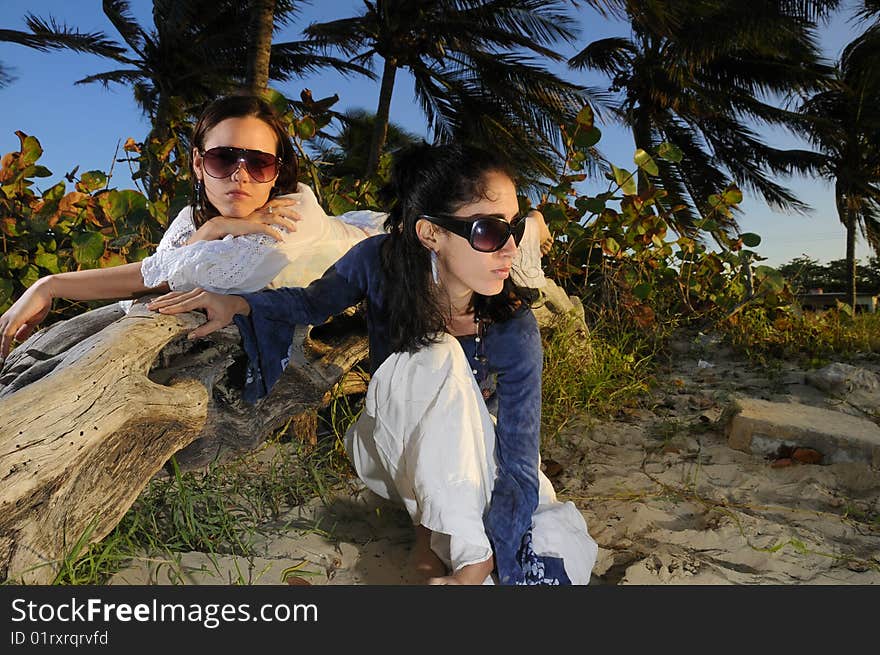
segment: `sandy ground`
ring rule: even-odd
[[[576,416],[542,454],[560,498],[575,501],[600,547],[592,584],[880,584],[880,471],[863,464],[774,466],[772,461],[727,447],[722,412],[736,395],[779,401],[793,400],[857,414],[857,410],[805,384],[803,371],[791,365],[762,375],[711,342],[687,338],[676,345],[674,359],[658,372],[658,389],[637,408],[627,409],[612,420],[598,421]],[[243,558],[183,552],[174,558],[144,558],[114,576],[112,584],[409,584],[417,581],[408,573],[412,531],[404,512],[361,490],[341,494],[327,504],[317,500],[288,514],[280,524],[269,526],[257,544],[258,556]]]

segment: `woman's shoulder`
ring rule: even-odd
[[[357,243],[348,250],[339,263],[344,266],[346,262],[363,262],[371,265],[378,264],[382,245],[389,238],[386,233],[367,237]]]
[[[196,229],[193,219],[191,206],[185,205],[178,213],[172,221],[168,225],[159,245],[160,250],[179,247],[185,245],[190,236],[195,233]]]
[[[298,183],[296,192],[277,195],[274,200],[285,201],[294,201],[292,207],[298,215],[295,232],[282,229],[285,234],[284,244],[298,248],[312,245],[326,239],[329,231],[328,218],[312,190],[302,183]]]

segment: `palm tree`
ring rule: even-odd
[[[246,84],[251,93],[258,93],[266,89],[268,85],[272,38],[275,25],[274,18],[276,6],[275,0],[255,0],[250,27],[253,37],[249,45]]]
[[[560,62],[559,45],[574,40],[573,19],[566,13],[565,0],[435,0],[431,2],[413,2],[409,0],[365,0],[365,10],[357,16],[311,25],[303,32],[317,45],[327,51],[335,48],[352,57],[352,61],[367,64],[380,57],[383,68],[375,125],[365,173],[369,176],[375,173],[386,138],[390,107],[398,69],[407,69],[415,79],[415,96],[426,116],[434,139],[442,142],[463,134],[536,163],[547,157],[547,147],[558,137],[558,124],[573,117],[586,101],[585,90],[548,72],[538,57]]]
[[[631,130],[636,147],[653,153],[662,142],[673,142],[685,155],[679,163],[659,160],[658,186],[668,194],[665,201],[673,211],[673,228],[682,233],[694,233],[708,209],[707,198],[732,182],[761,196],[772,207],[802,212],[809,209],[787,189],[772,179],[775,175],[814,171],[820,160],[813,152],[780,149],[767,145],[747,122],[791,128],[801,125],[802,116],[772,101],[824,88],[830,69],[820,58],[812,30],[816,20],[825,17],[839,1],[797,2],[758,0],[744,5],[736,0],[685,0],[661,4],[643,0],[612,2],[612,9],[629,19],[632,37],[595,40],[570,60],[572,68],[602,71],[611,77],[610,92],[619,93],[619,102],[613,110],[617,119]],[[709,228],[717,235],[737,229],[734,217]]]
[[[326,175],[331,178],[350,176],[356,178],[363,176],[370,150],[371,138],[375,130],[376,115],[363,109],[348,110],[337,117],[342,125],[335,134],[325,136],[319,143],[321,161],[327,166],[325,170]],[[418,142],[421,138],[390,121],[387,128],[386,149],[393,150]]]
[[[865,32],[845,47],[836,70],[835,87],[812,96],[803,103],[800,111],[811,119],[807,126],[807,136],[823,155],[820,173],[834,183],[835,202],[839,218],[846,230],[847,289],[849,305],[855,309],[857,263],[855,257],[856,234],[859,227],[873,251],[880,254],[880,108],[876,105],[880,92],[880,20],[875,19]],[[880,2],[866,2],[859,15],[866,20],[880,15]]]
[[[72,27],[29,14],[25,18],[30,32],[0,31],[0,38],[42,50],[72,50],[97,54],[119,64],[118,68],[82,78],[77,84],[100,82],[106,86],[112,83],[131,85],[137,103],[153,124],[147,142],[164,144],[176,136],[180,144],[180,152],[186,151],[185,136],[175,132],[175,127],[199,111],[207,100],[241,87],[248,75],[249,57],[254,29],[263,30],[263,45],[266,37],[264,21],[268,13],[255,14],[252,7],[266,0],[153,0],[153,29],[142,26],[134,19],[127,0],[103,0],[103,12],[118,32],[121,42],[115,41],[102,32],[84,33]],[[305,42],[291,42],[273,47],[268,77],[281,81],[328,66],[343,72],[367,73],[362,67],[321,55]],[[277,25],[288,21],[295,12],[294,0],[275,0],[271,18]],[[150,196],[156,197],[153,188],[161,162],[151,161],[145,175]],[[252,64],[250,77],[258,87],[265,86]]]

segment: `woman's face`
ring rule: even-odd
[[[436,232],[436,249],[438,257],[438,268],[443,285],[449,294],[454,307],[460,305],[461,299],[469,298],[473,291],[489,297],[500,293],[504,282],[509,276],[512,262],[518,248],[511,236],[501,249],[490,253],[480,252],[472,248],[467,239],[439,228]],[[484,177],[485,197],[477,201],[462,206],[452,214],[463,219],[471,219],[479,215],[494,214],[502,216],[509,222],[516,216],[519,210],[515,187],[509,176],[499,172],[490,172]]]
[[[230,176],[219,179],[205,173],[203,160],[197,149],[193,149],[193,164],[196,176],[203,184],[208,200],[223,216],[234,218],[244,218],[267,202],[276,179],[265,182],[256,182],[250,175],[242,163]],[[203,151],[222,146],[256,150],[277,155],[278,142],[275,133],[270,126],[260,119],[252,116],[238,118],[229,118],[220,122],[207,132],[205,137]]]

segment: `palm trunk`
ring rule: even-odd
[[[379,103],[376,114],[373,134],[364,177],[369,178],[377,173],[379,161],[387,136],[391,102],[397,68],[395,59],[386,59],[384,67],[379,99]]]
[[[642,119],[641,113],[635,113],[632,130],[635,147],[650,152],[651,148],[651,132],[650,123]],[[650,182],[647,173],[640,168],[636,167],[637,183],[637,191],[639,195],[643,197],[646,195]]]
[[[856,265],[855,252],[856,230],[855,214],[849,206],[845,192],[838,183],[835,189],[835,199],[839,217],[846,230],[846,256],[847,278],[847,301],[855,314],[856,307]]]
[[[169,200],[163,197],[166,193],[162,172],[165,162],[158,157],[157,153],[172,136],[170,127],[171,123],[171,102],[166,93],[161,92],[158,97],[155,115],[152,120],[152,128],[147,136],[144,153],[145,161],[141,166],[147,170],[144,179],[144,184],[147,197],[152,201]]]
[[[248,55],[246,84],[251,93],[258,94],[266,90],[269,78],[269,69],[274,22],[275,0],[255,0],[250,26],[252,35]]]

